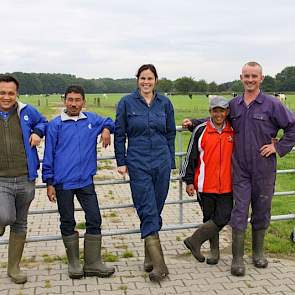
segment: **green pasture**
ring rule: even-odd
[[[277,255],[290,255],[295,253],[295,244],[291,242],[289,236],[295,225],[295,221],[283,221],[281,222],[273,222],[270,226],[266,241],[266,248],[269,253],[273,253]],[[186,95],[175,95],[170,98],[173,104],[175,111],[176,124],[179,126],[184,118],[200,118],[208,116],[208,98],[204,95],[193,95],[192,100]],[[116,104],[124,94],[90,94],[86,96],[87,104],[87,110],[95,112],[103,116],[108,116],[114,119],[115,115]],[[51,95],[47,97],[43,96],[21,96],[21,101],[32,104],[38,108],[46,117],[50,119],[60,113],[62,106],[62,100],[60,95]],[[274,197],[272,215],[295,213],[295,196]],[[295,191],[295,174],[281,174],[277,176],[276,191]],[[295,169],[295,151],[282,159],[278,158],[278,169]],[[182,139],[182,150],[186,150],[190,135],[190,131],[181,133]],[[295,111],[295,95],[288,95],[287,105],[291,110]],[[248,241],[247,248],[250,252],[250,245]],[[179,150],[177,138],[176,145],[176,149]]]

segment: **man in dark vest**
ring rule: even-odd
[[[8,253],[8,263],[7,274],[16,284],[21,284],[27,282],[27,276],[20,271],[19,262],[20,264],[26,238],[27,226],[27,219],[29,207],[34,197],[35,191],[35,180],[37,177],[37,171],[39,167],[39,161],[36,146],[40,144],[41,139],[44,134],[47,120],[34,108],[17,101],[19,87],[19,83],[13,76],[7,75],[0,75],[0,138],[1,138],[0,151],[0,237],[5,233],[5,226],[10,225],[10,231]]]

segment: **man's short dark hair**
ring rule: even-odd
[[[18,92],[19,88],[19,82],[14,76],[7,74],[0,74],[0,82],[9,82],[7,83],[11,82],[15,83],[17,90]]]
[[[78,85],[71,85],[66,89],[65,94],[64,96],[66,100],[67,94],[68,94],[72,92],[76,93],[81,94],[81,95],[84,101],[85,99],[85,93],[84,88]]]

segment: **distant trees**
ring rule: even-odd
[[[68,85],[73,84],[78,84],[84,87],[87,93],[127,93],[136,88],[136,78],[120,79],[105,78],[91,79],[78,78],[74,75],[66,74],[32,73],[14,72],[13,74],[20,82],[20,94],[42,94],[63,93]],[[207,83],[204,79],[196,80],[191,77],[182,77],[173,81],[166,78],[163,78],[158,81],[157,89],[163,93],[174,92],[187,94],[197,92],[209,93],[226,92],[237,92],[239,93],[243,91],[243,86],[240,80],[236,80],[220,84],[213,82]],[[295,66],[289,66],[284,69],[274,77],[266,75],[262,85],[262,89],[267,92],[276,92],[295,91]]]
[[[262,83],[261,88],[264,90],[262,91],[269,92],[274,92],[276,88],[276,80],[272,77],[268,75],[266,75]]]
[[[280,72],[282,73],[278,73],[276,76],[276,91],[280,92],[285,91],[294,91],[295,89],[295,69],[294,65],[293,67],[289,66],[291,67],[287,67]]]

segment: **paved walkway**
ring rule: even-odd
[[[61,240],[55,241],[28,243],[25,247],[22,266],[28,275],[28,282],[23,285],[14,285],[6,275],[7,245],[0,245],[0,294],[86,294],[113,295],[120,294],[125,295],[140,294],[215,294],[234,295],[265,294],[290,295],[295,293],[295,260],[270,259],[269,268],[261,270],[254,268],[249,258],[246,257],[247,275],[240,278],[230,276],[230,233],[228,228],[221,232],[222,257],[218,265],[210,266],[205,263],[199,263],[189,254],[183,243],[183,239],[194,231],[191,229],[163,232],[160,235],[167,265],[170,272],[169,277],[159,284],[150,282],[147,275],[143,270],[143,243],[138,234],[103,237],[103,252],[108,259],[112,258],[117,261],[107,263],[116,267],[116,272],[112,278],[87,278],[79,280],[70,280],[67,275],[67,266],[64,262],[65,258],[65,251]],[[103,229],[137,229],[139,225],[136,213],[132,207],[127,209],[102,210],[103,222]],[[52,214],[29,215],[28,237],[39,235],[59,235],[59,218],[57,213]],[[100,205],[120,204],[131,203],[129,185],[101,186],[97,187]],[[184,223],[201,223],[201,213],[197,204],[184,204]],[[55,204],[49,203],[44,189],[38,189],[31,209],[57,208]],[[163,224],[174,224],[178,222],[178,205],[166,205],[163,214]],[[120,178],[112,168],[114,162],[108,161],[105,165],[107,169],[99,170],[97,178]],[[178,185],[175,181],[171,186],[169,200],[177,199]],[[84,214],[81,212],[76,212],[77,223],[84,222]],[[204,245],[204,252],[208,252],[208,244]],[[3,238],[8,239],[8,229]],[[79,245],[82,249],[82,239]],[[84,230],[79,230],[82,234]]]

